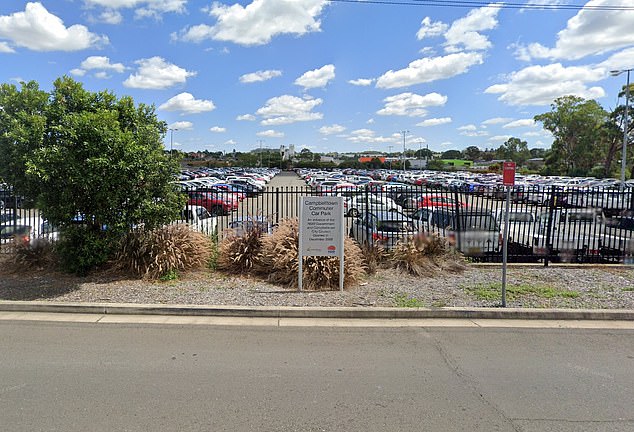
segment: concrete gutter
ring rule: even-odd
[[[634,321],[634,310],[549,309],[503,308],[395,308],[361,307],[261,307],[194,305],[134,304],[100,303],[69,303],[26,301],[0,301],[0,312],[66,313],[114,315],[149,315],[263,318],[352,319],[468,319],[541,320],[573,320]]]

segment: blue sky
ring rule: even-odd
[[[496,148],[512,136],[527,140],[529,147],[549,148],[553,138],[531,119],[535,115],[549,111],[554,98],[570,94],[596,100],[609,111],[619,103],[617,96],[626,76],[611,77],[609,70],[634,68],[634,2],[630,0],[517,0],[508,4],[525,7],[499,7],[478,1],[460,1],[470,7],[455,7],[457,2],[449,0],[422,1],[410,0],[410,4],[300,0],[257,0],[234,3],[190,0],[43,0],[35,2],[4,0],[0,1],[0,82],[37,81],[48,91],[56,78],[68,74],[93,91],[106,89],[156,106],[158,116],[173,128],[173,147],[183,150],[238,151],[293,145],[321,152],[402,151],[404,136],[407,149],[461,150],[469,146]],[[164,140],[170,146],[170,133]]]

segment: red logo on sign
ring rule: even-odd
[[[331,245],[327,247],[328,251],[336,251],[336,246],[332,245]]]

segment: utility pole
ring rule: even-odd
[[[261,169],[262,165],[262,148],[263,140],[258,140],[259,144],[259,166]]]
[[[167,129],[170,131],[170,158],[172,158],[173,148],[173,139],[174,131],[178,131],[178,129],[176,128],[171,128]]]
[[[392,151],[392,147],[394,146],[389,145],[391,146],[388,146],[389,151],[388,155],[391,155]],[[392,168],[392,161],[391,156],[389,156],[390,158],[389,164],[390,168],[391,171]]]
[[[408,132],[409,134],[409,130],[403,130],[399,132],[403,135],[403,162],[402,167],[404,172],[406,169],[405,161],[406,161],[405,157],[406,145],[406,136]]]

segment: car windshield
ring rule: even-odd
[[[461,230],[466,231],[476,231],[480,230],[493,231],[498,231],[499,227],[496,222],[492,215],[486,215],[468,214],[461,216]]]
[[[414,229],[413,224],[409,221],[387,220],[379,220],[376,225],[378,230],[385,232],[400,232],[413,231]]]

